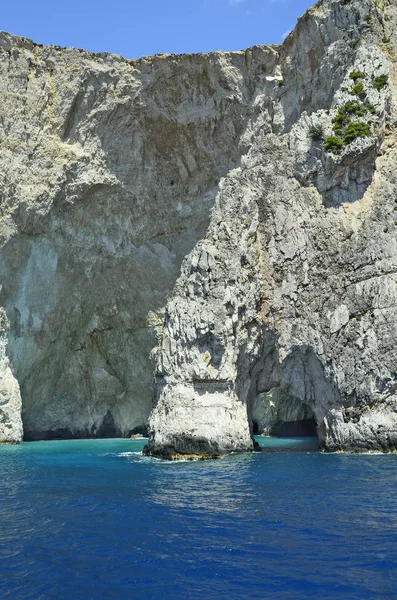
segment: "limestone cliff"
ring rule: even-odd
[[[0,440],[20,441],[23,427],[26,437],[125,435],[146,427],[153,393],[148,453],[168,457],[184,454],[214,455],[253,448],[252,423],[269,432],[277,423],[314,418],[324,449],[397,449],[397,253],[396,107],[395,103],[397,0],[323,0],[305,14],[282,46],[260,46],[241,52],[185,56],[157,56],[129,62],[117,56],[35,45],[31,40],[0,35],[0,76],[1,250]]]
[[[166,300],[179,274],[181,261],[206,231],[220,178],[238,165],[251,140],[243,138],[252,110],[254,79],[265,80],[262,57],[275,51],[260,48],[241,53],[188,56],[158,56],[131,62],[109,54],[93,55],[81,50],[39,46],[26,39],[0,34],[0,200],[1,211],[0,242],[1,304],[5,331],[0,351],[1,377],[0,440],[21,440],[20,398],[25,438],[124,435],[146,428],[151,405],[153,385],[153,365],[150,358]]]
[[[274,73],[279,75],[271,91],[258,87],[256,102],[263,107],[256,119],[257,132],[240,165],[221,180],[209,229],[182,265],[182,272],[167,306],[162,336],[157,351],[155,405],[150,419],[151,437],[146,452],[157,456],[212,455],[252,449],[253,422],[262,432],[274,431],[280,423],[314,418],[322,447],[328,450],[388,450],[397,449],[397,320],[396,316],[397,282],[396,226],[397,222],[395,55],[397,2],[347,1],[320,2],[301,19],[278,52]]]

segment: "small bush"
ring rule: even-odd
[[[341,139],[335,136],[331,136],[327,137],[324,143],[324,148],[327,152],[331,152],[335,154],[339,154],[343,148],[343,143]]]
[[[389,44],[391,40],[390,41],[390,37],[387,37],[385,34],[382,39],[382,43],[387,44]]]
[[[345,113],[349,114],[353,114],[357,116],[364,116],[367,112],[364,106],[363,106],[358,103],[347,102],[344,106]]]
[[[354,39],[351,43],[351,47],[354,49],[358,46],[362,39],[362,37],[358,37]]]
[[[366,74],[360,71],[354,71],[350,73],[350,79],[351,79],[356,83],[358,79],[364,79],[366,78]],[[360,37],[359,39],[361,39]]]
[[[386,75],[382,75],[374,78],[372,84],[375,89],[379,90],[381,89],[387,84],[388,80],[388,76]]]
[[[346,144],[348,144],[358,138],[363,138],[371,136],[371,131],[369,125],[363,122],[350,122],[347,127],[343,142]]]
[[[374,115],[375,113],[376,115],[376,109],[374,105],[368,101],[365,101],[364,104],[366,108],[368,111],[369,112]]]
[[[337,135],[343,136],[344,130],[350,122],[350,115],[363,116],[366,114],[367,110],[365,107],[356,102],[349,102],[344,105],[338,109],[338,113],[336,115],[333,119],[334,129],[334,133]]]
[[[324,139],[324,130],[322,125],[318,124],[312,124],[309,129],[309,136],[312,140],[316,141],[320,141]]]
[[[350,92],[351,95],[355,95],[363,101],[366,97],[366,93],[364,89],[364,86],[362,82],[357,82],[352,88]]]
[[[334,130],[336,133],[340,133],[340,129],[341,131],[345,125],[347,125],[348,120],[349,120],[346,112],[345,107],[339,107],[338,112],[332,121],[334,125]]]

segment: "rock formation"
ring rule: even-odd
[[[281,46],[260,46],[241,52],[178,56],[160,55],[131,62],[113,55],[39,46],[28,40],[4,34],[0,37],[0,123],[1,199],[0,440],[20,441],[23,427],[26,438],[126,435],[146,429],[152,396],[147,453],[160,457],[211,456],[253,449],[253,426],[267,433],[290,421],[314,420],[324,450],[397,450],[397,181],[396,92],[397,0],[324,0],[308,11]]]
[[[396,1],[377,6],[370,1],[320,2],[307,13],[277,52],[276,62],[265,67],[272,90],[257,86],[254,105],[261,107],[249,126],[256,133],[240,165],[221,180],[208,232],[182,264],[182,273],[167,304],[164,326],[157,352],[155,405],[150,420],[151,437],[146,452],[157,456],[212,455],[252,449],[253,421],[267,433],[279,423],[315,418],[320,444],[327,450],[388,450],[397,448],[396,256],[397,192],[394,168],[397,157],[395,131],[395,52],[392,38],[396,23]]]
[[[0,351],[2,392],[0,420],[0,440],[21,440],[20,401],[26,439],[114,435],[126,435],[146,429],[153,389],[153,365],[150,356],[163,315],[165,302],[179,274],[181,262],[206,231],[220,178],[239,164],[242,152],[239,143],[250,108],[245,62],[252,53],[253,72],[261,70],[263,50],[231,54],[216,53],[204,56],[158,56],[130,62],[118,56],[51,47],[41,47],[26,39],[0,34],[0,132],[1,196],[0,260],[3,336]]]

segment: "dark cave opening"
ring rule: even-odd
[[[323,406],[338,405],[340,395],[337,386],[325,371],[324,367],[312,347],[305,345],[292,347],[286,357],[280,358],[278,341],[275,332],[265,331],[263,335],[261,354],[250,371],[250,385],[247,397],[247,412],[251,436],[257,436],[261,447],[291,447],[294,443],[315,444],[320,448],[324,447]],[[285,445],[281,440],[286,439]]]
[[[45,431],[36,431],[25,428],[23,440],[28,441],[70,440],[77,439],[123,439],[138,435],[144,437],[148,437],[148,429],[145,424],[137,426],[126,433],[121,430],[115,422],[114,418],[110,410],[108,410],[99,426],[95,427],[88,427],[80,429],[72,430],[66,427],[62,427]]]
[[[314,415],[307,418],[299,419],[292,421],[284,421],[279,419],[271,424],[267,429],[263,430],[260,422],[253,420],[251,421],[252,433],[254,437],[254,451],[259,452],[316,452],[321,448],[320,439],[318,433],[316,420]]]
[[[274,424],[270,433],[274,437],[286,438],[297,437],[317,437],[317,426],[315,418],[311,417],[312,418],[293,421],[279,421]]]
[[[282,421],[280,420],[274,423],[268,433],[270,437],[288,438],[299,437],[301,438],[306,437],[317,437],[317,425],[314,416],[310,418],[293,421]],[[260,424],[254,420],[252,422],[252,434],[255,436],[262,435]]]
[[[281,438],[313,438],[318,436],[317,427],[317,423],[312,404],[291,394],[290,389],[280,386],[266,392],[257,394],[254,402],[248,411],[249,421],[252,435],[259,436]]]

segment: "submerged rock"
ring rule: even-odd
[[[368,0],[324,0],[308,11],[281,46],[257,46],[242,52],[155,57],[129,61],[114,55],[38,46],[24,38],[0,34],[0,161],[3,178],[0,184],[0,246],[1,300],[6,327],[0,333],[0,441],[21,441],[23,427],[26,438],[120,436],[151,430],[145,453],[165,458],[210,457],[254,449],[253,422],[266,433],[277,423],[315,419],[321,446],[327,450],[397,450],[397,229],[396,48],[397,3]]]

